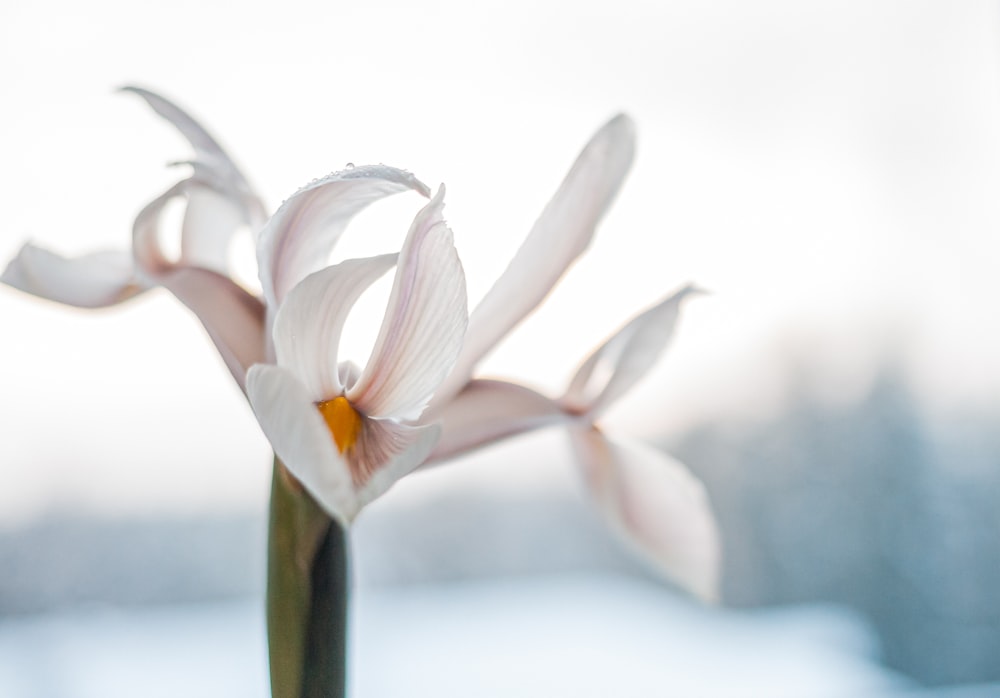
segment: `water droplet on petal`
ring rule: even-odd
[[[355,166],[353,162],[348,162],[345,167],[347,169],[353,169],[356,167]]]

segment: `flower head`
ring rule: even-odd
[[[432,395],[454,364],[468,323],[464,275],[448,228],[442,218],[444,188],[415,217],[400,254],[348,260],[309,275],[289,291],[275,318],[273,332],[276,365],[256,365],[249,370],[247,385],[250,402],[279,459],[333,517],[347,525],[363,506],[424,461],[436,444],[440,430],[438,426],[415,424]],[[338,347],[346,316],[362,292],[396,264],[396,272],[385,316],[369,360],[362,370],[339,358]]]

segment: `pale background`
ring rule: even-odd
[[[396,164],[448,189],[448,211],[474,303],[500,272],[590,133],[617,111],[628,111],[639,125],[638,161],[594,245],[549,300],[487,363],[486,370],[556,392],[588,350],[634,312],[690,280],[713,292],[687,306],[676,342],[650,379],[609,414],[608,429],[670,443],[705,474],[722,461],[691,445],[694,434],[726,424],[788,426],[802,396],[830,411],[864,406],[887,372],[906,389],[905,409],[933,436],[920,442],[933,456],[949,443],[990,442],[1000,394],[1000,325],[996,316],[1000,173],[1000,16],[994,2],[800,2],[426,3],[30,3],[16,0],[0,5],[0,84],[4,84],[0,172],[4,216],[0,258],[13,257],[24,238],[66,253],[125,246],[136,211],[180,176],[163,165],[190,155],[184,142],[135,98],[112,90],[133,83],[161,91],[189,109],[223,142],[272,208],[307,181],[353,162]],[[63,308],[0,288],[4,332],[0,355],[0,527],[11,533],[65,516],[120,521],[260,516],[268,496],[269,452],[249,410],[196,321],[162,292],[97,314]],[[540,438],[399,486],[370,516],[451,492],[561,492],[574,486],[559,440]],[[418,201],[402,197],[363,217],[336,256],[379,253],[398,247]],[[982,459],[943,457],[936,472],[967,479],[993,473],[998,459],[984,446]],[[553,467],[504,467],[527,453],[545,453]],[[929,677],[938,683],[999,678],[969,671]],[[750,603],[783,599],[739,593],[739,580],[728,580],[736,601]],[[756,480],[751,462],[732,458],[739,482]],[[829,451],[856,446],[858,430],[845,429]],[[373,333],[376,309],[356,322],[358,336]],[[806,522],[813,513],[807,499],[795,510]],[[997,532],[996,524],[973,521],[972,529]],[[739,489],[717,501],[740,502]],[[792,592],[786,600],[823,600]],[[984,600],[996,619],[995,597]]]

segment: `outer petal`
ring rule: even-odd
[[[265,359],[266,349],[264,325],[264,307],[260,301],[226,276],[205,268],[175,264],[166,259],[158,239],[160,215],[170,198],[183,195],[187,182],[181,182],[171,188],[144,208],[136,218],[133,229],[133,253],[136,264],[146,277],[168,289],[199,317],[239,385],[244,388],[246,372],[251,365]]]
[[[595,416],[624,394],[651,369],[671,339],[676,325],[681,302],[689,295],[698,291],[692,287],[687,286],[631,320],[586,359],[576,373],[561,401],[564,408],[572,412]]]
[[[346,396],[365,413],[372,416],[410,420],[418,418],[434,391],[452,368],[460,350],[468,318],[464,272],[453,244],[452,233],[442,219],[444,187],[442,186],[432,201],[417,214],[402,248],[384,320],[369,360],[358,381]]]
[[[444,461],[509,437],[575,418],[561,410],[556,402],[528,388],[512,383],[490,380],[473,380],[456,396],[421,421],[439,423],[443,429],[441,439],[429,458],[429,462]]]
[[[345,526],[354,518],[359,507],[348,465],[341,457],[323,420],[306,390],[292,374],[276,366],[258,364],[250,369],[247,378],[247,394],[261,427],[278,456],[288,469],[306,488],[327,512]]]
[[[612,119],[599,130],[585,147],[507,268],[471,315],[465,344],[452,374],[438,393],[438,402],[455,392],[471,377],[475,366],[500,340],[542,301],[562,275],[590,243],[597,225],[617,193],[632,163],[635,147],[634,124],[628,116],[621,114]]]
[[[301,279],[324,266],[335,243],[353,217],[370,204],[384,197],[411,189],[429,197],[428,188],[411,174],[388,166],[366,166],[344,170],[315,181],[301,189],[283,203],[261,232],[258,245],[258,261],[261,284],[269,307],[277,307],[284,297]]]
[[[0,281],[25,292],[54,301],[79,307],[92,308],[104,307],[116,304],[147,290],[149,286],[137,278],[134,265],[130,255],[123,251],[106,251],[93,253],[76,258],[66,258],[41,248],[26,243],[0,276]]]
[[[344,323],[353,305],[368,287],[395,265],[398,255],[390,254],[377,257],[349,260],[311,274],[291,290],[276,316],[273,331],[274,345],[278,364],[292,372],[306,388],[313,402],[335,397],[343,393],[338,356],[338,349]]]
[[[574,429],[570,431],[572,443],[580,461],[587,486],[609,523],[666,576],[705,600],[716,601],[720,560],[720,545],[715,521],[703,487],[684,466],[658,451],[642,444],[613,443],[596,429]]]
[[[440,428],[436,426],[422,427],[411,427],[390,421],[367,420],[361,438],[355,448],[358,459],[365,463],[367,468],[366,479],[357,489],[357,505],[359,509],[387,491],[395,482],[415,469],[425,461],[440,437]]]
[[[158,114],[179,130],[195,149],[195,159],[189,163],[195,171],[184,189],[189,199],[182,236],[182,259],[189,263],[221,271],[226,269],[226,251],[233,234],[244,224],[254,232],[267,220],[266,208],[241,171],[217,142],[197,121],[181,108],[161,95],[139,87],[127,86],[121,90],[138,95]]]
[[[264,320],[264,307],[258,299],[226,277],[209,270],[189,267],[177,267],[159,276],[160,283],[171,292],[199,318],[239,386],[245,390],[246,373],[253,364],[265,361],[266,355]]]

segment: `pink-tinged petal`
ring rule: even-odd
[[[455,392],[472,376],[475,366],[509,331],[538,306],[569,267],[589,245],[598,224],[620,188],[633,160],[635,148],[635,126],[627,115],[620,114],[603,126],[585,147],[507,268],[470,316],[465,344],[452,374],[438,393],[437,401],[442,401]]]
[[[303,485],[323,508],[342,525],[347,526],[357,513],[359,506],[348,465],[338,452],[328,428],[306,390],[291,373],[273,365],[258,364],[250,369],[247,378],[247,394],[262,429],[278,457],[286,467]]]
[[[42,298],[78,307],[91,308],[105,307],[119,303],[147,290],[148,286],[137,279],[134,265],[130,255],[123,251],[105,251],[88,254],[77,258],[66,258],[45,249],[28,244],[23,246],[16,257],[10,262],[0,278],[0,282]]]
[[[253,364],[266,361],[265,314],[264,307],[260,300],[226,277],[206,269],[179,266],[159,275],[157,279],[199,318],[239,386],[245,390],[246,373]]]
[[[173,198],[184,196],[187,182],[179,182],[149,203],[139,212],[133,224],[132,251],[136,265],[146,274],[154,278],[170,269],[174,266],[165,253],[160,238],[160,217],[168,204]]]
[[[423,417],[422,422],[441,424],[442,436],[427,462],[435,463],[459,456],[492,443],[530,431],[574,419],[559,408],[557,403],[529,388],[508,382],[489,380],[473,380],[453,399]]]
[[[397,481],[421,465],[432,451],[440,436],[440,430],[437,426],[415,427],[399,424],[389,420],[375,420],[367,419],[353,453],[348,455],[349,459],[355,462],[355,471],[364,475],[358,483],[356,479],[358,505],[359,509],[383,494]]]
[[[611,441],[595,429],[574,429],[569,433],[588,488],[606,519],[637,551],[668,578],[706,601],[717,601],[721,551],[716,523],[703,486],[684,466],[663,453],[643,444]]]
[[[187,202],[181,232],[181,263],[227,273],[229,266],[228,255],[230,244],[236,232],[247,224],[244,213],[236,202],[230,198],[207,186],[191,181],[186,189]]]
[[[347,398],[366,414],[374,417],[413,420],[418,418],[437,387],[452,368],[460,350],[467,322],[467,300],[464,273],[453,243],[452,233],[442,219],[444,187],[442,186],[433,200],[417,214],[401,250],[385,317],[368,362],[358,381],[348,392]]]
[[[324,267],[333,247],[353,217],[373,202],[410,189],[429,197],[429,189],[409,172],[382,165],[346,169],[310,183],[284,202],[260,233],[258,245],[258,261],[261,284],[269,307],[276,307],[296,284],[311,273]]]
[[[371,258],[351,259],[311,274],[291,290],[275,317],[273,332],[274,347],[278,364],[292,372],[307,389],[312,400],[319,401],[342,395],[344,385],[341,380],[338,351],[343,326],[351,309],[359,297],[379,278],[396,264],[397,255],[390,254]]]
[[[633,318],[587,358],[577,371],[561,401],[564,408],[571,412],[596,416],[624,394],[651,369],[669,343],[674,331],[682,301],[690,295],[699,291],[689,285]]]

